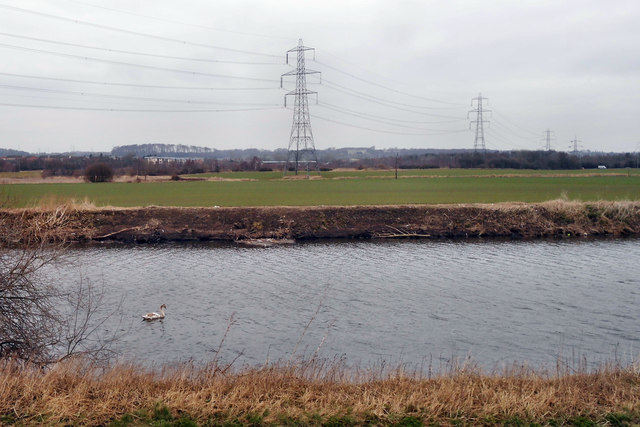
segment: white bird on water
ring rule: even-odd
[[[166,305],[162,304],[160,307],[160,311],[158,312],[151,312],[146,314],[142,316],[143,320],[150,321],[155,320],[162,319],[166,316],[164,310],[166,309]]]

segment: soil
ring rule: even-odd
[[[587,203],[556,201],[536,204],[454,205],[362,206],[341,207],[331,206],[305,207],[229,207],[195,208],[161,207],[131,208],[101,208],[85,209],[62,206],[53,211],[39,210],[0,210],[0,228],[24,229],[23,236],[34,235],[34,229],[52,238],[74,241],[118,241],[132,243],[179,241],[256,241],[260,244],[305,239],[354,238],[457,238],[486,237],[527,239],[555,237],[602,236],[640,236],[640,202],[607,202]]]

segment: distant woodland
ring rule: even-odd
[[[221,150],[194,146],[170,144],[140,144],[115,147],[110,153],[69,153],[37,155],[15,150],[0,149],[0,171],[9,172],[28,170],[43,170],[43,176],[82,176],[87,167],[96,163],[103,163],[111,167],[116,175],[168,175],[230,171],[261,171],[282,170],[287,157],[287,149],[272,150],[247,149]],[[331,170],[337,168],[368,168],[389,169],[397,167],[401,169],[428,168],[502,168],[525,169],[584,169],[596,168],[601,165],[610,168],[638,168],[640,160],[638,153],[612,153],[537,151],[497,151],[475,152],[471,150],[407,149],[395,149],[357,148],[352,147],[317,150],[319,170]]]

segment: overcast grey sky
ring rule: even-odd
[[[284,78],[285,89],[280,89],[280,75],[293,69],[283,63],[286,51],[296,46],[299,38],[316,51],[307,55],[307,68],[322,71],[322,79],[308,75],[309,89],[319,92],[309,100],[316,149],[351,146],[386,148],[473,148],[474,133],[469,128],[470,102],[479,93],[488,98],[486,145],[488,149],[543,149],[545,129],[553,130],[552,148],[565,151],[576,135],[584,149],[595,151],[637,151],[640,147],[640,101],[640,4],[639,0],[471,1],[329,0],[317,1],[161,0],[0,0],[0,147],[45,152],[76,150],[108,151],[117,144],[172,143],[219,148],[287,148],[293,111],[283,108],[284,94],[295,87],[295,78]]]

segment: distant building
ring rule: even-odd
[[[201,157],[178,157],[164,156],[151,155],[143,157],[148,163],[155,164],[181,163],[184,163],[188,161],[202,161],[205,159]]]

